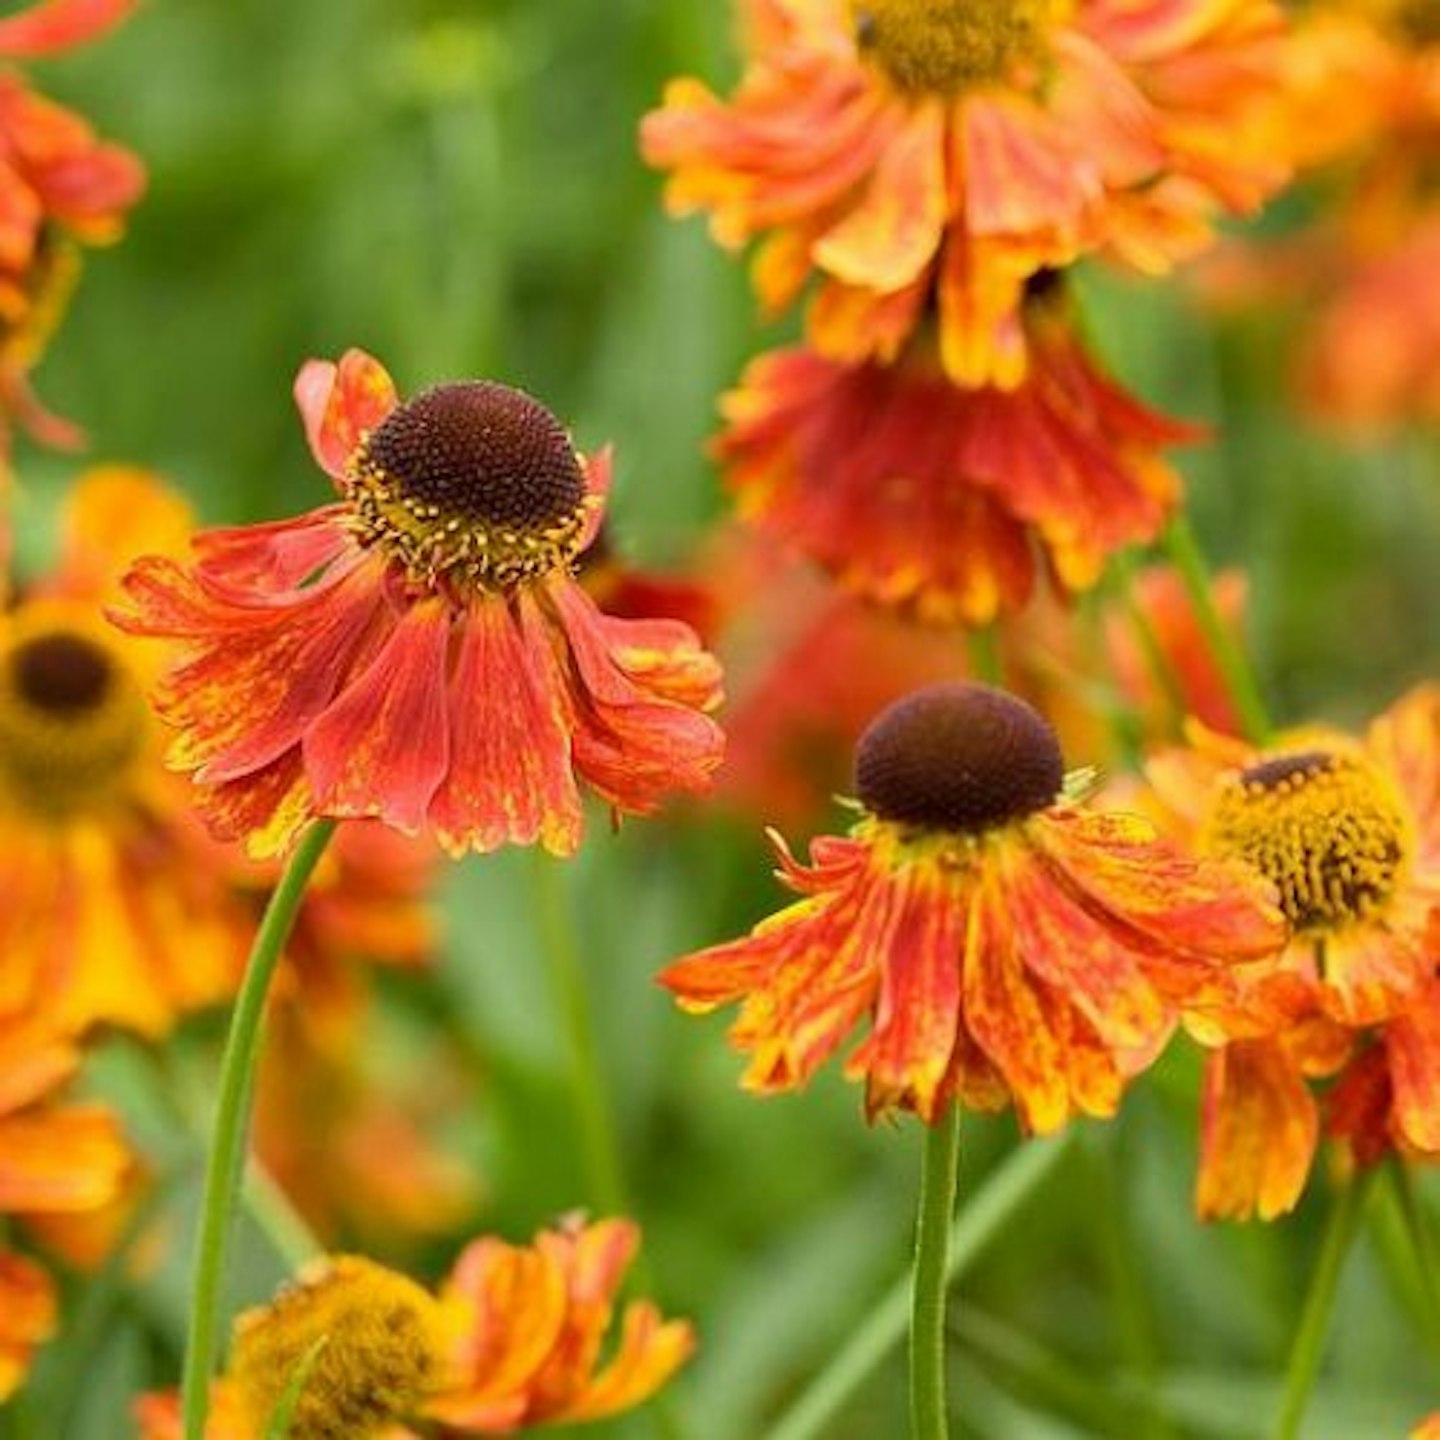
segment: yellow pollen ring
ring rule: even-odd
[[[359,1256],[337,1256],[321,1262],[267,1306],[245,1312],[237,1319],[229,1373],[256,1434],[265,1434],[279,1405],[299,1386],[288,1433],[290,1440],[373,1440],[416,1411],[443,1377],[445,1332],[441,1304],[411,1280]]]
[[[1414,845],[1413,825],[1399,796],[1378,772],[1359,755],[1335,750],[1314,750],[1273,757],[1223,780],[1200,835],[1201,847],[1210,853],[1238,857],[1253,865],[1277,887],[1283,910],[1298,935],[1320,938],[1346,926],[1376,917],[1402,886]]]
[[[979,85],[1005,80],[1018,62],[1040,58],[1047,33],[1065,12],[1064,0],[851,0],[853,28],[859,53],[872,59],[899,89],[907,93],[954,95]]]
[[[150,722],[141,686],[113,637],[80,608],[60,601],[36,601],[24,607],[0,629],[0,799],[42,822],[58,823],[105,808],[124,790],[146,749]]]
[[[348,497],[351,505],[350,528],[362,545],[379,547],[403,569],[409,581],[430,590],[442,579],[461,589],[501,591],[572,564],[579,551],[591,514],[601,504],[599,497],[587,495],[574,510],[556,522],[532,531],[489,525],[468,516],[449,514],[439,506],[406,494],[403,479],[384,470],[371,457],[363,440],[348,468]]]

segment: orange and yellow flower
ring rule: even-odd
[[[130,603],[117,617],[124,629],[179,640],[187,656],[158,690],[159,711],[177,730],[170,761],[196,780],[199,807],[218,836],[247,838],[253,854],[280,853],[313,816],[374,816],[407,834],[430,829],[451,853],[538,842],[557,855],[574,851],[582,829],[581,778],[618,812],[649,813],[672,791],[703,791],[721,758],[722,736],[706,712],[719,701],[719,667],[680,622],[619,620],[603,615],[572,576],[572,564],[594,536],[608,478],[608,456],[581,462],[559,422],[530,396],[491,381],[439,385],[401,404],[386,371],[366,353],[351,350],[338,365],[312,361],[302,369],[295,389],[316,458],[336,482],[342,500],[291,521],[201,534],[190,566],[157,556],[141,560],[125,580]]]
[[[1394,245],[1373,256],[1356,259],[1339,277],[1306,335],[1300,381],[1309,408],[1328,422],[1357,430],[1382,429],[1401,420],[1440,421],[1440,297],[1433,279],[1440,270],[1440,212],[1433,211]],[[1440,149],[1440,128],[1437,124],[1436,146]]]
[[[751,1059],[743,1083],[762,1092],[801,1086],[867,1017],[871,1033],[846,1063],[847,1076],[865,1081],[869,1114],[907,1108],[932,1123],[953,1100],[992,1110],[1012,1100],[1027,1132],[1050,1133],[1076,1112],[1107,1117],[1116,1110],[1125,1083],[1153,1060],[1171,1034],[1182,1006],[1225,1005],[1233,998],[1232,966],[1273,953],[1286,934],[1266,884],[1232,863],[1193,861],[1139,816],[1091,811],[1071,795],[1053,730],[1023,702],[989,687],[956,682],[921,691],[882,713],[857,748],[856,783],[863,817],[848,836],[817,839],[809,866],[796,862],[776,836],[784,882],[804,898],[737,941],[702,951],[667,967],[660,978],[687,1009],[703,1011],[737,999],[743,1004],[730,1038]]]
[[[153,677],[154,649],[130,641],[103,623],[99,611],[119,572],[140,550],[181,547],[190,526],[187,507],[146,473],[110,468],[81,478],[62,517],[61,565],[0,618],[0,949],[0,1008],[27,1006],[42,994],[73,1029],[106,1022],[154,1035],[166,1032],[179,1013],[229,995],[244,959],[247,917],[233,899],[228,878],[233,868],[188,811],[188,787],[161,764],[162,736],[147,711],[142,693]]]
[[[132,1161],[114,1116],[100,1106],[63,1103],[55,1095],[79,1067],[79,1053],[58,1031],[49,1017],[0,1011],[0,1220],[72,1216],[101,1211],[115,1199]],[[0,1246],[0,1403],[22,1383],[34,1349],[50,1335],[56,1323],[56,1302],[48,1276],[38,1266]]]
[[[1361,1054],[1343,1111],[1354,1114],[1377,1080],[1399,1079],[1399,1126],[1409,1127],[1417,1096],[1440,1094],[1440,1051],[1429,1040],[1429,1000],[1436,970],[1436,917],[1440,910],[1440,690],[1421,686],[1372,723],[1362,740],[1321,726],[1290,732],[1261,749],[1194,727],[1192,748],[1157,756],[1148,770],[1159,800],[1205,854],[1244,862],[1275,885],[1292,931],[1269,1007],[1236,1014],[1204,1039],[1237,1041],[1209,1057],[1199,1182],[1200,1209],[1207,1216],[1270,1218],[1294,1206],[1309,1174],[1320,1129],[1318,1102],[1305,1080],[1336,1074],[1358,1043],[1379,1047]]]
[[[768,235],[756,263],[757,289],[771,308],[791,302],[813,273],[822,284],[810,313],[810,342],[837,359],[893,358],[907,335],[936,309],[944,368],[959,384],[1015,386],[1025,374],[1027,345],[1019,312],[1030,276],[1099,250],[1153,274],[1207,244],[1215,216],[1255,209],[1287,177],[1273,112],[1285,24],[1270,0],[983,0],[744,0],[747,70],[733,98],[723,101],[695,79],[675,80],[641,132],[645,157],[671,174],[667,201],[674,212],[708,211],[716,240],[731,247]]]
[[[144,192],[145,174],[140,162],[129,150],[99,140],[90,125],[79,115],[33,91],[17,71],[0,71],[0,412],[19,421],[34,437],[47,444],[74,445],[80,437],[74,427],[47,413],[31,392],[28,377],[65,309],[78,269],[78,245],[102,245],[120,237],[126,212]],[[52,0],[0,21],[0,58],[22,58],[49,53],[89,39],[121,20],[134,5],[116,0]]]
[[[459,1340],[452,1348],[450,1375],[444,1391],[427,1405],[425,1414],[462,1432],[497,1435],[538,1425],[594,1421],[641,1404],[662,1387],[694,1351],[694,1333],[687,1321],[664,1320],[652,1302],[630,1301],[621,1317],[619,1339],[602,1365],[600,1354],[615,1315],[616,1296],[639,1246],[639,1229],[628,1220],[610,1219],[591,1224],[573,1216],[536,1237],[532,1245],[520,1248],[492,1238],[476,1241],[463,1252],[439,1294],[454,1313]]]
[[[1145,408],[1100,372],[1077,340],[1062,296],[1047,284],[1027,303],[1025,324],[1033,342],[1033,365],[1019,389],[960,389],[944,375],[928,341],[917,341],[896,364],[842,365],[804,348],[775,352],[756,359],[721,407],[729,425],[714,447],[745,517],[834,573],[845,586],[877,602],[910,608],[927,622],[982,624],[1028,600],[1041,564],[1065,592],[1092,586],[1114,550],[1154,539],[1177,503],[1181,482],[1161,452],[1196,433]]]
[[[434,1298],[406,1278],[356,1256],[328,1258],[271,1304],[240,1316],[228,1375],[214,1384],[206,1440],[259,1440],[285,1386],[324,1335],[326,1342],[311,1362],[289,1433],[293,1440],[318,1440],[341,1433],[353,1440],[414,1440],[405,1420],[439,1422],[448,1434],[501,1435],[553,1423],[580,1423],[613,1415],[647,1401],[691,1355],[695,1340],[688,1322],[663,1320],[650,1301],[633,1301],[624,1308],[618,1344],[602,1363],[601,1354],[614,1316],[616,1295],[640,1241],[636,1226],[618,1218],[591,1224],[572,1216],[522,1248],[488,1237],[469,1244]],[[137,1405],[142,1440],[177,1440],[181,1433],[175,1397],[153,1394]]]

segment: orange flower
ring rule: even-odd
[[[65,308],[79,268],[76,242],[97,246],[120,236],[125,213],[139,198],[146,182],[142,165],[128,150],[99,141],[84,118],[33,91],[17,73],[0,70],[0,411],[19,420],[36,439],[52,445],[73,445],[81,438],[75,428],[46,412],[30,391],[28,378]],[[0,56],[37,54],[86,39],[120,18],[128,6],[85,0],[56,0],[0,22]]]
[[[343,1011],[327,1013],[320,1027],[314,1022],[314,989],[302,989],[293,1003],[276,1005],[258,1078],[255,1130],[256,1150],[267,1171],[314,1232],[324,1240],[389,1245],[400,1239],[451,1234],[473,1214],[481,1188],[473,1168],[445,1149],[436,1137],[453,1128],[456,1118],[472,1113],[477,1099],[443,1040],[427,1036],[423,1071],[396,1055],[395,1030],[385,1028],[386,1013],[369,992],[354,986]]]
[[[1372,1165],[1393,1152],[1405,1157],[1440,1158],[1440,981],[1432,980],[1394,1017],[1375,1028],[1368,1041],[1342,1073],[1326,1097],[1327,1133],[1346,1143],[1357,1164]]]
[[[695,79],[676,80],[642,129],[646,160],[672,173],[667,199],[673,212],[709,211],[716,240],[731,247],[768,233],[756,267],[757,289],[771,307],[791,301],[812,272],[823,282],[809,321],[812,344],[837,358],[892,357],[935,299],[945,368],[961,384],[1017,385],[1026,370],[1026,345],[1019,314],[1024,284],[1035,273],[1101,249],[1146,272],[1158,272],[1207,243],[1215,214],[1251,211],[1286,178],[1271,116],[1284,22],[1270,0],[1006,0],[744,0],[748,69],[733,99],[723,102]]]
[[[1411,1433],[1409,1440],[1440,1440],[1440,1410],[1425,1418]]]
[[[1234,736],[1243,732],[1243,724],[1199,622],[1193,602],[1178,573],[1167,565],[1154,565],[1134,576],[1133,593],[1125,601],[1143,613],[1175,694],[1167,695],[1155,672],[1155,659],[1146,655],[1132,620],[1115,605],[1105,616],[1106,649],[1120,685],[1138,711],[1147,734],[1174,734],[1179,717],[1173,713],[1178,705],[1210,729]],[[1241,625],[1248,583],[1240,572],[1228,571],[1215,577],[1213,600],[1224,622],[1233,629]]]
[[[950,633],[907,625],[899,616],[835,589],[816,573],[789,563],[779,549],[758,538],[721,549],[712,564],[733,585],[736,571],[746,571],[720,646],[731,688],[727,725],[727,756],[716,799],[782,826],[805,825],[826,811],[834,794],[848,786],[850,757],[854,744],[876,711],[923,684],[957,677],[965,658]]]
[[[78,1051],[58,1034],[49,1019],[0,1012],[0,1221],[84,1214],[102,1210],[117,1196],[131,1162],[114,1117],[102,1107],[60,1103],[54,1096],[80,1065]],[[0,1247],[0,1402],[10,1395],[23,1379],[34,1348],[51,1334],[55,1320],[55,1301],[47,1276],[35,1266]]]
[[[102,623],[97,610],[142,536],[152,548],[183,545],[189,511],[150,475],[111,468],[82,478],[63,513],[62,565],[8,614],[0,613],[0,954],[0,1008],[27,1005],[42,993],[69,1027],[111,1022],[154,1035],[167,1031],[179,1013],[229,994],[244,958],[247,919],[230,895],[226,862],[187,810],[187,786],[162,768],[159,732],[146,711],[142,691],[152,678],[153,647],[134,644]]]
[[[634,1301],[625,1308],[618,1347],[602,1366],[599,1355],[613,1316],[615,1296],[639,1243],[638,1229],[628,1221],[608,1220],[589,1225],[573,1216],[522,1248],[488,1237],[468,1245],[435,1299],[403,1277],[357,1257],[329,1257],[273,1303],[240,1316],[229,1373],[215,1384],[206,1440],[258,1440],[287,1380],[325,1337],[301,1393],[290,1437],[310,1440],[342,1434],[350,1440],[414,1440],[405,1418],[439,1422],[449,1434],[498,1435],[556,1422],[575,1423],[603,1418],[644,1402],[686,1361],[695,1343],[688,1323],[663,1320],[650,1302]],[[140,1401],[141,1440],[180,1440],[176,1398],[155,1394]]]
[[[56,1297],[50,1278],[37,1264],[0,1247],[0,1405],[12,1396],[24,1380],[35,1350],[53,1335],[56,1324]]]
[[[660,979],[692,1011],[743,1000],[731,1041],[752,1056],[744,1084],[764,1092],[802,1085],[865,1016],[871,1033],[847,1063],[847,1076],[865,1080],[871,1116],[899,1106],[932,1123],[953,1099],[991,1110],[1012,1099],[1027,1132],[1050,1133],[1076,1112],[1105,1116],[1115,1112],[1125,1082],[1153,1061],[1174,1028],[1181,1004],[1223,1003],[1230,994],[1230,965],[1266,956],[1284,943],[1284,923],[1266,897],[1268,888],[1235,865],[1193,862],[1138,816],[1091,812],[1075,800],[1051,728],[1023,702],[988,687],[955,682],[921,691],[882,713],[859,743],[855,771],[862,817],[849,836],[817,839],[810,867],[796,862],[776,836],[784,881],[804,898],[741,939],[685,958],[664,971]]]
[[[1262,1005],[1202,1027],[1206,1043],[1243,1040],[1243,1049],[1222,1047],[1211,1057],[1201,1147],[1199,1202],[1202,1215],[1270,1218],[1293,1207],[1309,1174],[1319,1130],[1317,1102],[1304,1080],[1334,1074],[1345,1062],[1358,1035],[1381,1024],[1384,1056],[1401,1055],[1404,1093],[1412,1097],[1432,1074],[1425,1019],[1435,963],[1433,926],[1440,902],[1440,690],[1424,686],[1402,699],[1371,725],[1363,741],[1320,727],[1291,732],[1261,751],[1193,726],[1193,749],[1159,756],[1148,770],[1158,796],[1205,854],[1246,862],[1275,885],[1292,931],[1267,1008]],[[1351,1086],[1367,1088],[1376,1060],[1362,1058]],[[1353,1114],[1359,1091],[1341,1109]]]
[[[1440,272],[1440,212],[1433,211],[1399,243],[1343,269],[1307,336],[1301,382],[1306,401],[1318,417],[1355,429],[1382,428],[1403,420],[1440,421],[1440,298],[1433,277]]]
[[[23,11],[0,19],[0,56],[17,59],[33,58],[52,54],[96,38],[123,20],[134,10],[136,0],[40,0]]]
[[[616,1294],[639,1245],[639,1231],[631,1222],[612,1218],[588,1226],[575,1216],[539,1234],[531,1247],[515,1247],[495,1239],[476,1240],[460,1257],[440,1294],[454,1311],[461,1336],[452,1356],[453,1372],[443,1392],[426,1407],[426,1415],[460,1431],[499,1435],[536,1425],[596,1420],[640,1404],[656,1392],[694,1351],[694,1336],[688,1322],[663,1320],[650,1301],[632,1301],[624,1311],[618,1348],[598,1371],[600,1351],[613,1317]]]
[[[372,357],[353,349],[336,365],[310,361],[295,387],[315,456],[336,481],[342,500],[291,521],[201,534],[192,566],[146,557],[126,577],[131,607],[116,618],[126,630],[181,640],[188,656],[158,691],[160,713],[179,729],[170,759],[197,781],[200,808],[217,835],[248,838],[253,854],[277,854],[315,815],[374,816],[409,834],[428,826],[451,853],[539,842],[555,854],[573,853],[583,826],[577,774],[618,811],[649,814],[671,790],[703,791],[720,759],[723,737],[704,712],[718,703],[719,667],[679,622],[618,620],[603,615],[571,576],[571,564],[593,537],[608,476],[608,457],[582,463],[558,421],[534,399],[492,381],[440,385],[399,404],[390,377]]]
[[[1115,549],[1154,538],[1177,502],[1180,479],[1161,457],[1161,449],[1196,433],[1143,408],[1096,369],[1071,330],[1068,311],[1053,293],[1036,294],[1025,310],[1035,363],[1020,389],[960,389],[945,378],[926,343],[915,344],[896,365],[842,366],[806,349],[790,349],[759,357],[721,407],[730,425],[715,445],[744,516],[805,552],[857,593],[886,604],[911,606],[923,620],[985,624],[1001,609],[1021,607],[1031,593],[1038,554],[1063,590],[1092,586]]]

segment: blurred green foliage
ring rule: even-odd
[[[726,4],[694,0],[149,0],[131,24],[91,50],[43,66],[41,81],[146,158],[152,186],[123,244],[93,256],[73,311],[38,379],[43,395],[91,430],[96,457],[150,464],[177,480],[212,522],[289,514],[324,501],[327,483],[306,455],[288,392],[299,361],[359,344],[386,360],[404,391],[456,374],[491,373],[535,391],[573,425],[581,447],[617,443],[616,527],[622,548],[643,559],[681,559],[723,503],[702,451],[717,395],[760,341],[738,263],[714,251],[698,223],[671,224],[633,146],[636,122],[671,73],[732,74]],[[650,979],[666,958],[744,927],[775,901],[758,832],[695,816],[596,837],[567,877],[653,1286],[670,1310],[696,1317],[703,1349],[668,1408],[692,1440],[754,1440],[905,1267],[919,1147],[914,1124],[863,1126],[857,1094],[831,1071],[806,1096],[761,1102],[740,1093],[722,1022],[682,1019]],[[1252,1437],[1271,1398],[1326,1204],[1323,1177],[1292,1224],[1201,1229],[1190,1216],[1196,1073],[1180,1055],[1135,1093],[1118,1123],[1086,1130],[1063,1172],[981,1259],[955,1304],[954,1388],[960,1435],[993,1439]],[[1252,638],[1282,715],[1357,718],[1436,666],[1440,514],[1434,437],[1409,436],[1362,452],[1303,429],[1285,402],[1285,317],[1220,330],[1168,288],[1092,275],[1086,285],[1095,340],[1151,401],[1219,428],[1190,461],[1197,520],[1218,563],[1243,563],[1253,576]],[[447,887],[447,956],[432,986],[389,985],[399,1044],[423,1064],[437,1026],[479,1061],[473,1121],[463,1140],[485,1177],[480,1227],[519,1237],[585,1199],[565,1052],[529,900],[529,856],[503,855],[459,866]],[[1331,1369],[1306,1434],[1321,1440],[1397,1435],[1440,1398],[1435,1354],[1388,1197],[1344,1281]],[[142,1284],[119,1283],[84,1355],[69,1428],[34,1420],[29,1440],[117,1440],[128,1392],[175,1379],[188,1221],[174,1227],[174,1256]],[[94,1084],[120,1098],[152,1148],[193,1177],[194,1143],[176,1138],[130,1052],[105,1054]],[[904,1427],[900,1355],[858,1394],[829,1440],[892,1440]],[[42,549],[47,502],[75,471],[71,460],[22,451],[29,551]],[[964,1138],[963,1197],[1016,1142],[1009,1120],[973,1122]],[[237,1299],[258,1299],[284,1271],[271,1245],[247,1232],[237,1267]],[[78,1380],[63,1341],[39,1372],[40,1394]],[[591,1430],[596,1438],[667,1433],[643,1416]],[[189,1036],[208,1077],[213,1026]],[[187,1179],[170,1198],[181,1217],[194,1208]],[[437,1274],[451,1254],[440,1248],[415,1262]]]

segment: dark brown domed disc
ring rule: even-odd
[[[368,438],[367,460],[392,480],[406,501],[434,508],[441,517],[457,519],[484,530],[540,537],[574,515],[586,497],[585,479],[568,434],[551,411],[525,393],[494,381],[445,383],[426,390],[393,411]]]
[[[855,767],[857,795],[868,810],[880,818],[932,829],[972,833],[1004,824],[1044,808],[1056,800],[1064,781],[1064,762],[1054,730],[1031,706],[1000,689],[958,681],[921,690],[892,705],[873,721],[857,745]]]

